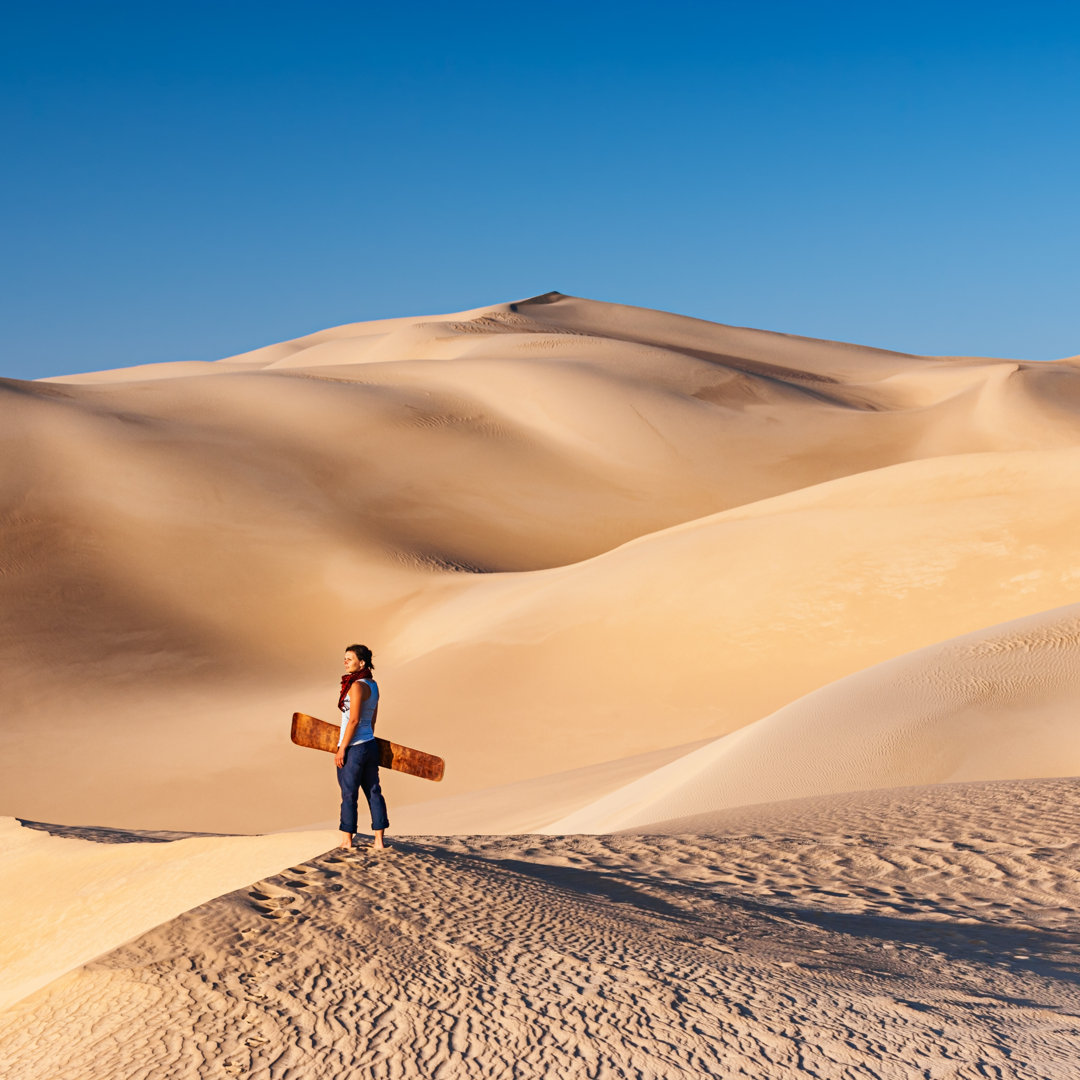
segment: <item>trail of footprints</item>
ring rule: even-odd
[[[264,918],[272,920],[296,919],[302,922],[308,918],[302,910],[303,891],[311,889],[327,892],[340,892],[344,887],[340,882],[333,880],[341,876],[341,871],[333,868],[333,864],[346,866],[357,861],[356,852],[324,856],[322,862],[331,865],[317,866],[293,866],[278,876],[283,879],[280,884],[267,881],[257,883],[247,894],[252,909]]]

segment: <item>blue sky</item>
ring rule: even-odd
[[[916,352],[1048,359],[1080,352],[1080,9],[1069,3],[606,3],[522,5],[470,3],[49,4],[6,9],[0,49],[4,263],[2,376],[27,378],[155,361],[216,358],[348,321],[459,310],[554,290],[734,323]]]

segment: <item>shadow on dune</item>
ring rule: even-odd
[[[100,826],[71,826],[16,818],[22,827],[45,832],[52,836],[84,840],[90,842],[107,844],[146,843],[164,843],[197,837],[223,837],[235,834],[140,829],[136,831]]]
[[[797,887],[773,891],[775,902],[737,894],[729,881],[717,885],[682,882],[627,869],[587,868],[446,851],[436,843],[399,842],[399,848],[416,850],[447,863],[522,875],[573,893],[629,906],[649,916],[676,921],[685,933],[700,938],[730,930],[739,931],[741,949],[749,936],[774,941],[784,938],[822,944],[822,932],[846,938],[866,960],[865,949],[873,948],[877,963],[882,959],[881,944],[934,950],[944,961],[1004,967],[1014,973],[1027,973],[1080,985],[1080,932],[988,921],[977,907],[965,908],[960,897],[949,905],[935,899],[911,896],[905,905],[889,904],[890,908],[928,917],[907,917],[881,912],[851,913],[796,901]],[[864,901],[869,907],[881,902],[869,889],[855,888],[835,896]],[[994,1000],[1032,1006],[1040,1004],[1001,996]],[[831,967],[829,956],[814,960],[815,966]],[[716,926],[727,915],[737,916],[730,925]],[[901,979],[910,975],[900,969],[889,972]],[[798,933],[809,928],[812,940]]]

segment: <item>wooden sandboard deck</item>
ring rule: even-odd
[[[444,761],[439,757],[377,737],[375,741],[379,748],[381,767],[434,781],[441,781],[444,773]],[[340,736],[340,727],[303,713],[295,712],[292,717],[291,738],[294,743],[300,746],[336,753]]]

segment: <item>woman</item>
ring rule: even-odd
[[[375,850],[385,850],[384,831],[389,825],[386,807],[379,780],[379,750],[373,734],[378,711],[379,691],[373,676],[373,654],[365,645],[354,644],[347,647],[344,658],[345,674],[342,678],[338,706],[341,711],[341,730],[335,762],[342,797],[339,827],[341,834],[340,849],[351,849],[357,826],[359,789],[363,790],[370,809]]]

